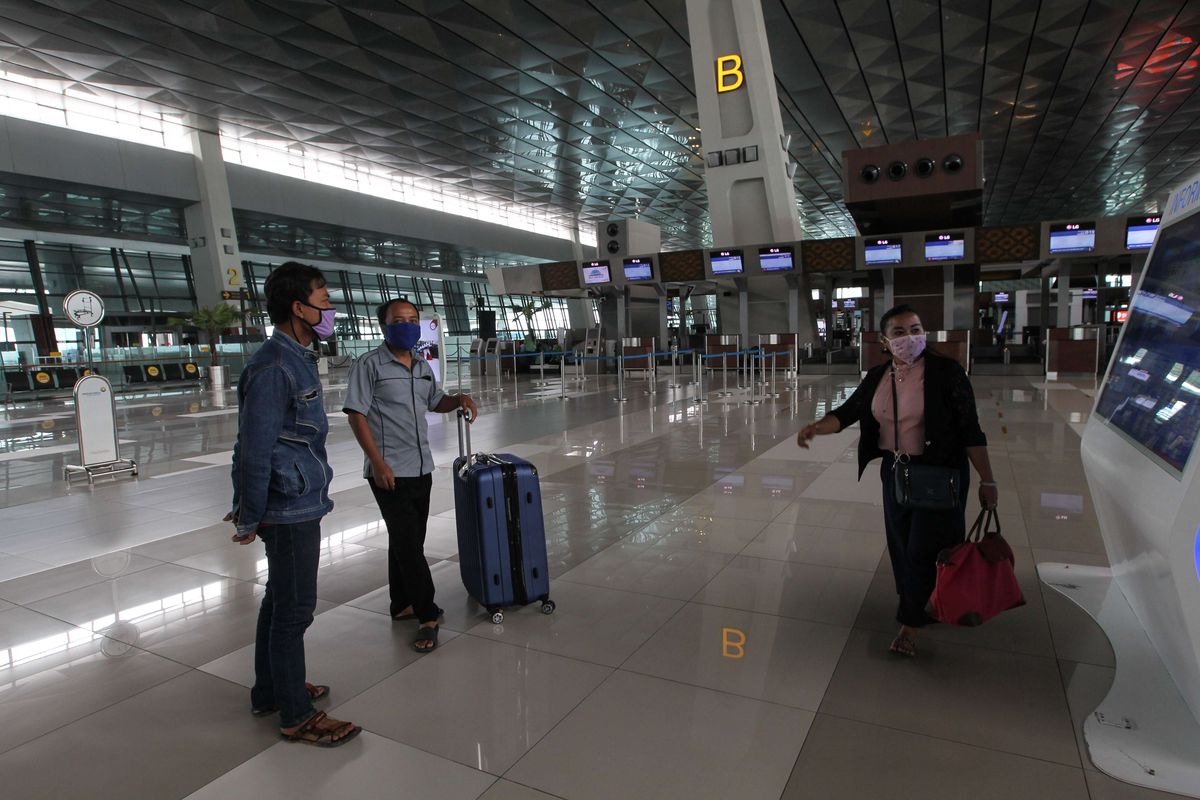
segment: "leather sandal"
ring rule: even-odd
[[[327,748],[338,747],[356,737],[362,730],[361,726],[357,726],[350,723],[330,719],[325,712],[318,712],[292,733],[281,731],[281,737],[287,741],[296,742]],[[326,724],[327,722],[340,723],[334,726]]]
[[[415,651],[422,654],[432,652],[437,646],[438,634],[440,626],[436,625],[432,627],[423,627],[418,629],[418,632],[412,646]],[[430,642],[429,646],[421,646],[426,642]]]
[[[911,638],[904,636],[897,636],[892,642],[889,648],[889,652],[907,657],[914,657],[916,653],[915,643]]]

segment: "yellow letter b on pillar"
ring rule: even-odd
[[[748,639],[740,629],[726,627],[722,629],[723,639],[723,657],[739,660],[745,656],[745,646]]]
[[[743,63],[740,55],[733,54],[719,57],[716,61],[717,77],[717,91],[721,93],[735,90],[743,86],[745,78],[743,70]]]

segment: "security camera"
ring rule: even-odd
[[[935,163],[931,158],[924,157],[917,160],[915,164],[916,172],[919,177],[928,177],[933,174],[935,167]]]
[[[860,175],[863,181],[867,183],[874,183],[879,179],[881,171],[879,167],[872,164],[870,164],[863,167],[860,172]]]
[[[905,162],[897,160],[890,163],[887,170],[888,177],[894,181],[898,181],[904,178],[907,173],[908,168]]]
[[[943,169],[947,172],[953,174],[962,170],[965,166],[963,158],[957,154],[950,154],[945,157],[942,163]]]

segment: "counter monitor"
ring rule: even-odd
[[[1125,249],[1149,249],[1152,245],[1162,217],[1158,215],[1139,217],[1133,217],[1127,219]]]
[[[899,264],[902,260],[902,239],[898,236],[888,238],[868,238],[864,240],[864,256],[865,264],[870,265]]]
[[[925,260],[930,262],[963,260],[965,256],[965,235],[961,232],[943,233],[926,234],[925,239]]]
[[[762,272],[776,272],[789,271],[794,268],[794,256],[792,248],[784,247],[767,247],[759,249],[759,259]]]
[[[736,275],[743,273],[743,250],[721,250],[711,252],[710,258],[713,276]]]
[[[583,281],[585,285],[594,285],[607,284],[611,282],[610,263],[606,261],[589,261],[583,263]]]
[[[629,282],[634,282],[649,281],[653,280],[653,274],[652,259],[648,257],[641,257],[637,258],[626,258],[623,262],[623,268],[625,280]]]
[[[1074,222],[1070,223],[1050,224],[1049,229],[1049,252],[1052,254],[1093,252],[1095,248],[1095,222]]]

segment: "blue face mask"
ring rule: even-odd
[[[412,350],[420,340],[421,328],[420,323],[402,322],[387,324],[384,329],[384,337],[387,344],[403,351]]]

